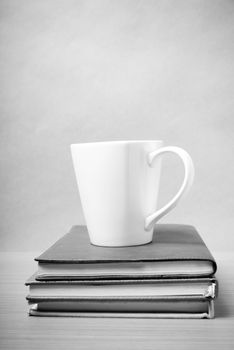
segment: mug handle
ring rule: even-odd
[[[194,167],[193,162],[190,156],[186,151],[181,148],[172,146],[163,147],[155,151],[150,152],[147,156],[147,161],[149,166],[152,167],[154,159],[166,153],[172,152],[179,156],[183,162],[184,166],[184,179],[182,184],[179,190],[175,196],[164,206],[158,210],[154,213],[146,217],[145,222],[145,230],[150,231],[155,223],[175,207],[178,203],[182,197],[188,193],[192,185],[194,177]]]

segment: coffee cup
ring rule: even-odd
[[[100,246],[119,247],[141,245],[152,242],[154,225],[165,215],[174,208],[191,187],[194,176],[194,168],[192,160],[188,153],[181,148],[172,146],[164,146],[162,140],[144,140],[142,141],[118,141],[71,144],[71,150],[74,168],[85,218],[91,243]],[[184,177],[180,188],[175,196],[165,205],[161,209],[157,209],[158,195],[160,183],[161,163],[162,156],[167,153],[174,153],[182,160],[184,167]]]

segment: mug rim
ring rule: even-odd
[[[76,143],[70,144],[70,147],[79,146],[99,145],[110,144],[122,144],[145,143],[163,143],[163,140],[118,140],[116,141],[100,141],[90,142]]]

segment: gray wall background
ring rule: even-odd
[[[193,189],[188,197],[161,222],[189,223],[197,226],[206,242],[212,250],[232,250],[234,241],[233,227],[234,191],[233,175],[234,171],[234,98],[233,64],[234,60],[234,1],[203,0],[153,1],[60,0],[0,0],[0,83],[1,123],[0,127],[1,191],[0,250],[42,250],[67,231],[73,223],[84,223],[83,215],[72,166],[69,145],[73,143],[106,140],[141,139],[164,139],[167,145],[183,146],[193,157],[196,170],[196,177]],[[183,174],[181,163],[175,158],[165,156],[159,205],[166,202],[178,188]]]

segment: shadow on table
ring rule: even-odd
[[[218,261],[219,264],[220,262],[220,270],[217,274],[216,277],[218,282],[217,286],[218,286],[216,295],[217,297],[215,301],[215,315],[217,318],[220,317],[225,317],[229,318],[234,316],[234,310],[232,298],[233,292],[232,288],[233,286],[230,280],[230,276],[227,276],[227,271],[223,268],[225,267],[223,261]]]
[[[229,304],[227,299],[225,299],[220,295],[215,301],[215,316],[218,317],[228,317],[232,316],[233,313],[231,308]]]

